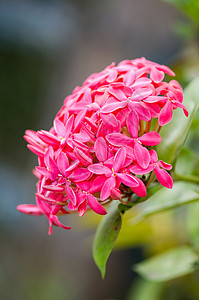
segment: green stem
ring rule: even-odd
[[[173,174],[172,175],[173,179],[176,181],[184,181],[188,182],[199,183],[199,177],[197,176],[187,175],[183,175],[175,173]]]

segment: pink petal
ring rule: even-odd
[[[101,112],[102,113],[106,113],[115,112],[113,111],[117,110],[121,108],[124,108],[127,104],[127,102],[125,101],[119,102],[121,101],[116,101],[113,103],[106,104],[102,107]]]
[[[140,175],[146,174],[151,172],[154,168],[153,164],[149,164],[149,166],[145,169],[142,168],[138,165],[136,164],[134,165],[129,169],[133,174]]]
[[[144,147],[138,142],[135,142],[134,148],[134,152],[137,163],[144,169],[146,169],[149,165],[150,160],[150,156],[148,150]]]
[[[81,133],[77,133],[73,134],[74,139],[79,142],[84,143],[89,142],[90,140],[90,136],[84,131],[79,132]]]
[[[44,150],[39,147],[28,144],[27,147],[28,149],[38,156],[44,156],[45,153]]]
[[[156,103],[160,101],[165,101],[169,98],[168,97],[162,96],[150,96],[143,100],[145,103]]]
[[[135,71],[133,70],[131,70],[127,72],[123,77],[123,81],[125,85],[130,86],[134,83],[136,77],[135,75]]]
[[[54,147],[58,147],[60,144],[60,140],[51,133],[47,131],[43,130],[39,131],[37,133],[40,139],[44,142]]]
[[[92,193],[93,194],[101,191],[102,187],[104,184],[104,183],[107,179],[108,178],[104,175],[99,175],[101,176],[97,176],[92,182],[92,185],[90,189],[90,193]]]
[[[158,156],[155,150],[149,150],[149,151],[151,158],[151,163],[156,163],[158,160]]]
[[[129,114],[126,122],[127,124],[128,130],[131,135],[133,138],[137,138],[138,137],[139,121],[138,115],[133,109]]]
[[[74,115],[71,115],[69,119],[67,121],[65,127],[65,136],[63,136],[67,139],[70,134],[71,132],[72,134],[72,129],[74,121]]]
[[[54,121],[54,128],[56,132],[59,137],[64,137],[66,132],[65,126],[64,126],[63,122],[62,122],[57,118],[55,118]]]
[[[87,198],[88,204],[92,210],[98,214],[103,215],[107,214],[106,210],[105,209],[98,201],[93,195],[89,194],[88,193]]]
[[[38,216],[43,214],[43,212],[38,206],[29,204],[21,204],[23,205],[18,205],[17,208],[17,210],[23,213],[33,215]]]
[[[90,118],[86,117],[85,116],[85,120],[91,128],[92,130],[97,131],[98,128],[94,121]]]
[[[87,207],[87,202],[85,201],[81,203],[78,207],[78,212],[80,217],[81,217],[85,214]]]
[[[131,109],[135,110],[139,117],[139,119],[146,121],[152,120],[151,119],[151,115],[148,108],[143,104],[145,103],[138,102],[140,103],[135,102],[131,102],[131,104],[129,101],[129,109]]]
[[[86,107],[85,109],[81,110],[77,115],[75,119],[74,126],[74,130],[78,130],[77,129],[81,123],[83,121],[87,111]]]
[[[117,188],[113,188],[111,191],[110,195],[112,199],[117,200],[121,199],[121,191]]]
[[[154,168],[155,174],[157,178],[160,183],[161,184],[165,187],[171,189],[172,189],[173,185],[173,180],[171,176],[163,169],[161,169],[158,167]]]
[[[126,151],[125,147],[123,147],[119,149],[116,154],[114,158],[113,168],[115,173],[117,173],[124,165],[126,158]]]
[[[116,117],[115,118],[114,114],[110,113],[105,115],[101,114],[101,116],[102,122],[106,125],[114,127],[117,127],[118,125],[118,121]]]
[[[49,158],[49,167],[51,171],[55,176],[55,178],[56,178],[59,172],[59,171],[55,162],[50,156]]]
[[[54,176],[51,171],[49,171],[44,167],[37,166],[39,167],[35,167],[35,168],[38,172],[44,176],[45,176],[53,181],[57,178],[54,178]]]
[[[164,162],[161,160],[160,160],[158,164],[160,165],[158,166],[164,168],[162,169],[171,170],[172,169],[172,165]]]
[[[131,187],[135,187],[139,185],[137,178],[132,175],[128,174],[118,173],[117,176],[119,178],[121,182],[127,186]]]
[[[138,89],[132,94],[131,99],[136,101],[140,101],[146,98],[152,94],[153,92],[154,91],[150,88],[141,88],[139,89]]]
[[[63,192],[64,191],[64,187],[60,186],[50,185],[45,185],[44,184],[43,189],[50,191],[57,192]]]
[[[94,146],[96,157],[98,158],[99,162],[105,162],[103,161],[107,160],[107,145],[105,139],[102,137],[98,137],[96,141]]]
[[[150,79],[146,77],[142,77],[142,78],[137,79],[131,87],[134,89],[141,88],[145,87],[146,86],[151,83],[151,80]]]
[[[164,78],[164,73],[163,71],[159,71],[155,66],[152,66],[150,74],[150,78],[156,83],[160,83]]]
[[[165,73],[169,74],[171,76],[175,76],[175,73],[168,67],[164,65],[158,65],[157,68]],[[171,80],[174,81],[176,80]]]
[[[111,144],[115,146],[119,146],[118,147],[126,145],[130,143],[132,143],[132,139],[131,138],[126,136],[126,135],[119,133],[111,133],[106,136],[107,141]]]
[[[89,153],[86,154],[81,150],[77,148],[75,148],[74,151],[78,159],[83,165],[87,166],[91,164],[92,164],[92,158]]]
[[[69,172],[73,170],[77,167],[80,162],[79,160],[76,160],[64,171]]]
[[[175,101],[175,105],[178,107],[182,108],[186,117],[188,117],[189,114],[187,109],[182,103]]]
[[[167,124],[172,120],[173,114],[173,109],[171,101],[167,101],[167,102],[161,110],[158,118],[159,124],[161,126],[163,126]]]
[[[85,180],[89,180],[88,179],[91,175],[90,171],[88,169],[84,168],[76,168],[73,172],[68,178],[74,182],[80,182]]]
[[[81,189],[83,191],[88,192],[90,190],[92,183],[91,181],[84,181],[76,183],[77,187]],[[77,195],[81,195],[83,194],[79,194]]]
[[[88,170],[93,173],[96,174],[100,175],[104,174],[108,176],[109,174],[109,177],[112,173],[112,171],[107,167],[99,163],[95,163],[97,164],[90,165],[88,166]]]
[[[69,161],[67,156],[64,152],[60,152],[60,153],[57,160],[57,165],[61,174],[66,177],[68,176],[69,172],[66,172],[66,170],[69,166]]]
[[[159,135],[160,134],[154,131],[150,131],[152,132],[149,132],[140,137],[139,138],[138,140],[143,144],[147,146],[153,146],[159,144],[161,141],[161,136]]]
[[[102,188],[100,195],[101,201],[103,201],[107,199],[110,195],[111,189],[115,187],[116,183],[115,177],[113,176],[112,176],[108,179],[107,179]]]
[[[53,215],[52,217],[52,221],[58,226],[64,229],[70,230],[72,228],[64,225],[59,221],[57,216]],[[51,232],[50,233],[51,235]]]
[[[110,83],[114,81],[115,81],[115,80],[117,77],[117,70],[113,69],[110,69],[108,72],[109,75],[108,76],[106,80],[108,80],[106,81]]]
[[[139,184],[139,186],[135,187],[131,187],[132,190],[140,197],[146,197],[147,193],[145,184],[143,182],[140,178],[136,178]]]
[[[108,92],[109,90],[109,93],[116,97],[118,99],[122,101],[127,99],[126,95],[125,94],[120,87],[116,87],[110,86]]]
[[[66,183],[65,188],[67,195],[69,199],[72,203],[74,205],[76,205],[77,201],[75,193],[71,187],[68,185],[71,183],[67,182]]]

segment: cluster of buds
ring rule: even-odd
[[[171,170],[172,166],[158,159],[157,153],[153,148],[161,142],[160,129],[171,121],[173,114],[173,110],[179,107],[183,109],[185,115],[189,116],[186,107],[182,104],[183,98],[182,88],[177,81],[172,80],[168,83],[163,80],[166,73],[171,76],[176,75],[167,67],[142,58],[131,60],[125,60],[116,65],[112,64],[99,73],[95,73],[88,77],[81,87],[76,87],[71,95],[66,98],[63,105],[54,120],[53,127],[48,131],[43,130],[35,132],[30,130],[26,131],[25,139],[28,143],[28,148],[38,156],[38,165],[33,172],[39,179],[37,186],[36,205],[19,205],[18,210],[24,213],[35,215],[45,214],[49,221],[49,235],[52,231],[52,224],[67,229],[71,229],[59,221],[58,216],[78,212],[82,217],[88,208],[96,213],[102,215],[107,214],[104,205],[115,199],[122,201],[123,197],[130,197],[134,193],[141,197],[145,197],[147,193],[147,188],[153,176],[165,187],[172,188],[173,182],[171,176],[166,170]]]

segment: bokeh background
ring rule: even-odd
[[[96,215],[86,216],[79,220],[77,216],[65,217],[64,223],[73,227],[71,231],[65,231],[59,228],[54,230],[52,236],[47,236],[48,224],[44,218],[27,216],[19,213],[16,209],[17,204],[34,202],[35,185],[36,181],[31,171],[37,163],[35,156],[27,150],[23,136],[26,129],[38,130],[43,129],[48,130],[52,125],[52,121],[66,96],[90,74],[99,71],[114,61],[117,63],[124,59],[132,59],[143,56],[162,64],[173,65],[181,75],[181,62],[188,57],[191,62],[187,66],[186,76],[180,78],[184,84],[198,73],[194,59],[198,55],[194,43],[188,42],[187,36],[194,40],[189,27],[178,26],[180,22],[186,21],[186,16],[182,14],[174,7],[158,0],[56,0],[0,0],[0,168],[0,300],[46,299],[67,300],[121,300],[132,299],[128,294],[136,285],[136,275],[131,271],[131,266],[143,258],[143,249],[140,245],[133,248],[123,241],[127,248],[114,251],[109,260],[106,276],[104,282],[92,259],[92,241],[96,224],[99,219]],[[134,235],[133,229],[126,234],[130,237]],[[150,234],[145,230],[145,235]]]

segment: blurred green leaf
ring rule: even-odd
[[[189,116],[187,119],[184,115],[182,109],[178,109],[174,112],[174,116],[172,121],[167,125],[162,128],[160,132],[161,133],[162,141],[157,147],[157,151],[159,158],[169,163],[173,163],[176,158],[180,152],[186,140],[188,134],[195,115],[198,109],[199,105],[199,77],[197,77],[187,86],[184,92],[184,99],[183,103],[187,108],[189,112]]]
[[[162,189],[158,191],[145,202],[138,204],[135,208],[138,212],[136,216],[132,219],[133,223],[136,223],[140,221],[153,214],[173,208],[178,206],[187,204],[195,201],[199,201],[199,193],[197,193],[198,187],[198,185],[192,183],[186,182],[175,182],[173,187],[171,190],[167,190],[169,189],[163,187]]]
[[[175,167],[175,172],[178,174],[184,174],[188,175],[199,176],[199,155],[195,152],[190,149],[186,148],[183,148],[178,157]]]
[[[122,218],[120,213],[118,209],[118,200],[115,204],[117,205],[111,205],[111,209],[108,213],[102,220],[97,229],[94,240],[93,245],[93,257],[96,264],[100,271],[103,278],[104,278],[106,270],[106,263],[116,241],[121,228],[122,222]]]
[[[182,246],[177,248],[172,249],[162,254],[153,257],[140,263],[135,265],[133,269],[139,274],[146,279],[157,282],[161,282],[173,279],[190,273],[198,269],[199,269],[199,259],[195,252],[190,247],[186,246]]]
[[[199,1],[197,0],[162,0],[165,2],[171,4],[175,6],[181,11],[187,15],[198,24],[199,24],[199,17],[198,19],[199,13]]]
[[[159,300],[161,299],[160,296],[164,287],[164,285],[163,283],[159,283],[146,281],[141,278],[135,282],[134,281],[132,287],[130,290],[126,300]]]
[[[187,232],[192,244],[195,248],[199,249],[199,212],[199,203],[193,203],[193,204],[189,206],[189,208],[187,212]]]

